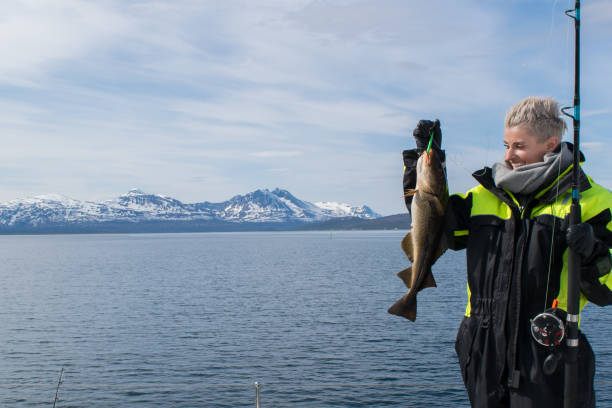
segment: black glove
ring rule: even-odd
[[[442,135],[440,127],[440,122],[437,118],[435,121],[425,120],[420,120],[413,132],[413,135],[415,139],[417,152],[420,153],[427,149],[429,142],[431,133],[433,130],[433,136],[432,148],[437,150],[441,150],[441,143]]]
[[[579,224],[572,225],[567,229],[566,236],[568,246],[578,254],[582,256],[583,260],[590,258],[595,249],[596,239],[592,226],[587,223],[581,223]]]

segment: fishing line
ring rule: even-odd
[[[547,305],[549,288],[550,278],[552,267],[552,260],[557,217],[554,211],[554,202],[550,204],[551,214],[553,218],[551,241],[548,265],[545,300],[543,310],[547,309]],[[566,26],[566,32],[565,55],[569,55],[569,46],[571,25],[571,21],[568,19]],[[556,194],[555,193],[556,201],[559,197],[559,188],[560,180],[559,180],[561,169],[561,159],[559,161],[557,177]],[[566,57],[566,77],[570,77],[569,68],[569,61]],[[554,21],[554,12],[551,20],[551,28],[550,32],[552,33]],[[571,7],[572,0],[568,0],[568,8]],[[559,153],[562,154],[562,145]],[[556,0],[553,7],[557,4],[557,0]]]
[[[558,0],[555,0],[551,8],[551,26],[549,32],[549,44],[550,42],[550,41],[553,37],[553,32],[555,16],[556,15],[555,8],[558,2]]]
[[[572,61],[571,54],[569,51],[570,47],[572,23],[570,19],[567,19],[566,26],[566,31],[565,54],[566,55],[565,62],[566,78],[571,78],[570,68],[570,64]],[[566,8],[571,8],[571,1],[573,0],[568,0],[568,7]],[[572,95],[569,98],[570,102],[572,99]]]
[[[552,217],[553,215],[553,220],[551,240],[548,265],[548,269],[546,285],[546,289],[545,300],[543,310],[544,312],[547,308],[547,304],[551,271],[552,269],[552,261],[554,245],[556,226],[556,222],[557,218],[554,209],[554,202],[549,205]],[[555,201],[559,200],[559,189],[560,181],[559,179],[561,171],[561,163],[562,147],[560,141],[560,146],[558,170],[556,182],[556,186]]]
[[[472,170],[471,170],[464,166],[463,163],[456,159],[460,156],[457,154],[450,154],[446,156],[446,160],[451,162],[458,167],[459,167],[464,170],[467,174],[471,176],[474,172],[473,168]]]

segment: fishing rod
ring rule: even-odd
[[[60,387],[62,383],[62,378],[64,370],[64,368],[62,367],[59,378],[56,391],[54,400],[53,404],[53,408],[55,408],[58,400]]]
[[[579,305],[580,292],[579,287],[580,255],[570,248],[568,254],[568,279],[567,302],[566,337],[564,398],[564,408],[572,408],[577,407],[577,397],[578,367],[577,363],[579,340],[578,341]],[[580,190],[580,152],[579,148],[580,136],[580,43],[580,0],[576,0],[574,9],[565,11],[566,15],[574,20],[575,34],[575,75],[574,86],[573,115],[566,112],[570,107],[563,108],[562,112],[573,120],[573,134],[574,138],[572,180],[572,203],[570,209],[570,225],[575,225],[581,223]]]

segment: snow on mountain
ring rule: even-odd
[[[381,217],[377,214],[367,206],[363,205],[364,206],[354,207],[347,204],[334,202],[316,202],[315,205],[320,208],[330,217],[344,217],[348,216],[355,217],[364,218],[368,219]]]
[[[13,200],[0,205],[0,225],[26,225],[37,226],[45,224],[55,223],[72,222],[78,220],[85,220],[94,221],[94,217],[99,211],[100,204],[89,202],[82,202],[57,194],[48,194],[22,200]]]
[[[80,201],[56,194],[43,195],[21,200],[13,200],[0,205],[0,225],[3,229],[23,227],[32,228],[64,224],[91,224],[109,222],[123,222],[136,223],[146,221],[223,221],[237,223],[244,222],[253,223],[312,222],[338,217],[376,218],[380,216],[366,206],[357,207],[332,202],[312,203],[298,199],[289,192],[278,188],[272,191],[266,189],[254,191],[245,195],[237,195],[226,201],[219,203],[206,202],[187,204],[173,198],[156,194],[147,194],[137,189],[133,189],[115,199],[102,202]]]
[[[312,211],[315,207],[311,204],[297,199],[292,194],[285,190],[276,189],[272,192],[267,190],[257,190],[243,196],[237,195],[226,202],[227,204],[223,210],[218,215],[225,220],[236,221],[261,222],[275,222],[293,220],[314,220],[318,219],[316,211]]]
[[[161,195],[155,194],[147,194],[138,189],[132,189],[126,194],[120,196],[116,199],[105,202],[106,205],[117,213],[121,213],[127,216],[134,216],[148,220],[165,219],[163,220],[208,219],[214,218],[212,212],[204,208],[195,209],[193,205],[183,203],[175,199]]]

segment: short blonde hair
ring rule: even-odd
[[[508,128],[519,126],[527,128],[532,132],[539,142],[543,142],[553,137],[557,137],[560,142],[567,127],[565,121],[559,116],[559,104],[551,97],[538,97],[530,96],[520,101],[510,109],[506,115],[505,122],[505,127]]]

